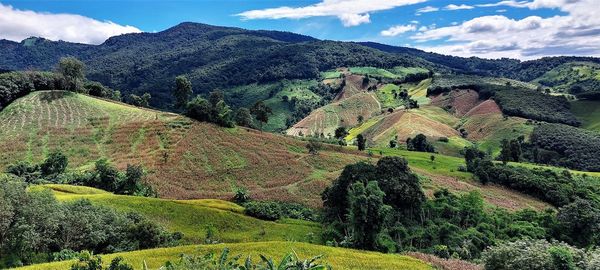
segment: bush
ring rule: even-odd
[[[590,268],[600,254],[597,250],[586,251],[572,247],[564,243],[556,242],[549,242],[545,240],[519,240],[517,241],[504,243],[490,248],[485,251],[482,256],[486,270],[506,270],[519,269],[542,270],[554,269],[558,270],[581,269],[597,269],[595,268]]]
[[[264,220],[274,221],[280,219],[282,216],[282,211],[278,202],[263,202],[253,201],[245,204],[245,213],[246,215],[258,218]]]

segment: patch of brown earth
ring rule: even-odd
[[[481,103],[481,100],[479,100],[479,95],[476,91],[472,90],[452,90],[452,91],[434,96],[431,99],[431,104],[438,106],[447,110],[456,116],[461,117],[468,113],[471,110]]]

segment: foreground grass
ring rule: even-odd
[[[309,258],[318,255],[324,255],[323,260],[336,269],[405,269],[418,270],[432,269],[428,264],[410,257],[394,254],[388,254],[322,246],[304,243],[284,242],[255,242],[257,243],[224,244],[193,246],[185,246],[169,248],[163,248],[112,254],[103,256],[103,262],[107,263],[115,257],[120,256],[137,269],[141,269],[144,262],[148,265],[149,269],[156,269],[162,266],[166,261],[178,259],[179,255],[183,253],[188,254],[202,255],[212,252],[218,255],[225,247],[229,248],[232,256],[243,254],[243,259],[250,255],[254,262],[258,262],[260,253],[277,261],[290,251],[295,251],[301,259]],[[74,261],[65,261],[28,266],[18,269],[41,270],[68,269]]]
[[[109,207],[124,212],[136,212],[162,225],[168,230],[173,232],[177,231],[184,233],[184,243],[203,243],[206,238],[208,229],[214,233],[213,240],[224,242],[279,241],[295,241],[321,243],[320,237],[321,233],[321,226],[316,223],[298,220],[286,219],[274,222],[259,220],[242,214],[243,208],[235,204],[220,200],[169,200],[152,198],[116,195],[100,191],[92,188],[63,185],[49,185],[43,186],[53,190],[58,200],[65,201],[70,201],[78,199],[89,199],[92,203]]]

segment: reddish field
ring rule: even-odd
[[[467,117],[477,115],[494,113],[497,114],[501,114],[502,112],[500,108],[495,101],[490,99],[483,102],[478,105],[470,110],[464,115]]]
[[[445,109],[459,117],[463,116],[482,102],[479,98],[479,94],[473,90],[452,90],[451,92],[438,95],[431,98],[431,104]]]
[[[383,142],[385,143],[397,135],[399,142],[404,142],[407,138],[411,137],[411,138],[419,134],[423,134],[430,138],[451,137],[460,135],[455,129],[447,125],[418,114],[412,112],[396,111],[383,119],[365,132],[367,138],[373,143],[378,144]]]

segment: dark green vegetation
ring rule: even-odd
[[[598,89],[600,89],[600,65],[596,62],[573,62],[563,64],[547,72],[542,76],[534,81],[544,86],[552,88],[554,91],[571,94],[581,98],[599,99],[600,93]]]
[[[489,249],[482,255],[486,270],[501,270],[524,269],[536,270],[561,269],[596,269],[600,268],[600,251],[596,249],[589,250],[579,249],[560,242],[549,242],[545,240],[521,240],[517,241],[504,243]]]
[[[95,167],[93,171],[81,172],[66,172],[68,164],[68,158],[60,152],[51,152],[42,164],[31,164],[25,161],[21,161],[8,166],[6,172],[20,178],[27,183],[34,184],[45,184],[50,183],[80,185],[94,187],[118,194],[154,197],[158,194],[144,181],[145,173],[142,166],[128,164],[124,172],[120,171],[106,159],[100,159],[95,162]]]
[[[170,87],[176,76],[186,75],[192,83],[196,94],[206,94],[217,89],[226,89],[234,86],[277,81],[283,79],[298,79],[319,78],[320,72],[343,66],[369,66],[384,67],[407,66],[425,67],[432,65],[425,61],[405,55],[390,54],[356,44],[317,40],[309,37],[288,33],[269,31],[253,31],[191,23],[183,23],[170,29],[157,33],[128,34],[110,38],[99,46],[74,44],[37,39],[27,43],[11,43],[7,46],[3,46],[0,52],[4,57],[0,62],[0,67],[18,70],[32,67],[45,70],[50,69],[61,57],[69,55],[80,59],[88,66],[87,77],[114,88],[140,95],[146,91],[154,97],[152,104],[157,107],[166,108],[171,102]]]
[[[432,153],[436,151],[435,150],[434,146],[429,142],[428,143],[427,138],[424,134],[419,134],[413,138],[408,138],[406,142],[406,146],[408,151],[430,152]],[[390,141],[390,147],[393,148],[396,143],[393,142],[395,141]],[[447,137],[446,140],[447,142]]]
[[[89,250],[98,253],[108,253],[164,246],[173,244],[181,238],[181,233],[169,233],[155,223],[136,213],[121,213],[109,208],[95,205],[87,200],[78,200],[66,203],[58,202],[48,190],[35,190],[27,191],[28,185],[19,178],[1,176],[0,181],[0,214],[2,218],[0,224],[0,267],[5,268],[49,261],[63,253],[74,251]]]
[[[542,124],[535,127],[531,139],[531,143],[537,148],[533,150],[533,158],[536,162],[541,163],[589,171],[600,171],[600,135],[596,132],[559,124]]]
[[[563,237],[562,229],[575,229],[569,225],[568,218],[560,219],[571,210],[560,211],[558,215],[552,210],[541,212],[526,210],[510,213],[501,209],[485,210],[483,201],[480,195],[474,192],[456,196],[445,190],[436,191],[432,199],[426,199],[421,189],[418,177],[412,173],[404,159],[384,157],[375,165],[360,163],[347,166],[339,177],[323,194],[325,213],[325,222],[330,225],[324,237],[332,244],[390,252],[418,250],[434,254],[444,258],[455,257],[466,259],[477,259],[484,249],[501,241],[519,239],[526,237],[541,239],[557,237]],[[568,238],[571,242],[584,245],[572,238]],[[577,234],[564,234],[566,236],[574,236]]]

